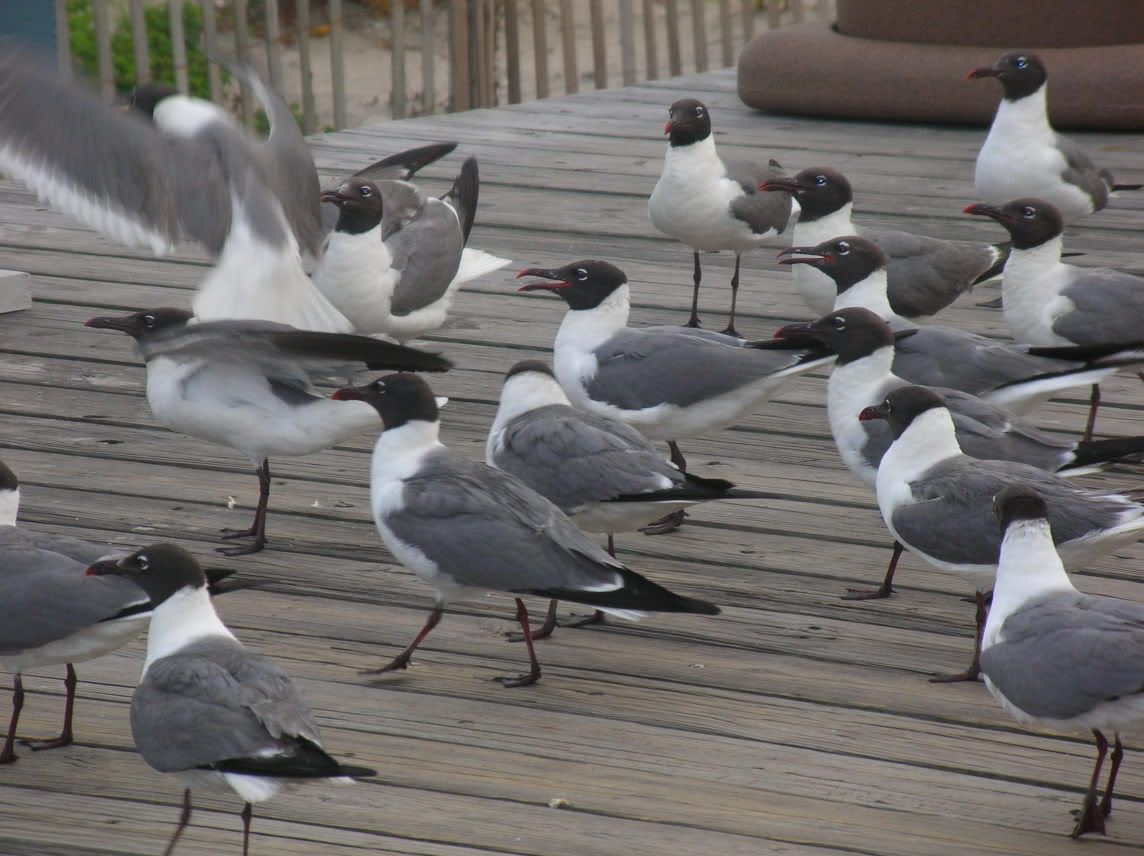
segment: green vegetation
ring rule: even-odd
[[[175,84],[169,18],[166,4],[146,6],[144,13],[153,81]],[[94,77],[98,74],[94,21],[90,0],[67,0],[72,60],[89,76]],[[125,93],[131,91],[137,82],[129,13],[124,10],[114,25],[112,40],[112,58],[116,90]],[[209,97],[206,56],[189,46],[187,55],[190,94],[205,98]],[[193,2],[185,2],[182,9],[185,35],[189,45],[200,43],[203,26],[201,9]]]

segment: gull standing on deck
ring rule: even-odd
[[[1003,86],[1003,96],[985,142],[977,156],[974,179],[977,196],[989,204],[1000,205],[1021,197],[1037,197],[1050,202],[1060,210],[1065,222],[1071,223],[1106,207],[1110,191],[1139,189],[1141,185],[1116,184],[1108,169],[1098,169],[1084,151],[1073,141],[1056,133],[1050,123],[1047,106],[1047,71],[1043,62],[1029,51],[1011,51],[1002,55],[992,66],[980,67],[968,72],[967,79],[997,78]]]
[[[479,188],[479,176],[476,158],[466,160],[449,193],[439,199],[428,197],[417,186],[401,181],[374,182],[361,178],[350,178],[334,189],[322,193],[322,200],[337,207],[340,213],[312,279],[321,292],[348,318],[356,332],[367,335],[381,335],[402,343],[440,327],[460,285],[509,265],[511,261],[465,246],[475,218]]]
[[[554,373],[574,407],[628,423],[650,438],[668,441],[672,462],[683,472],[687,464],[675,441],[728,427],[763,404],[783,382],[831,361],[835,357],[820,347],[801,347],[780,341],[748,342],[721,334],[667,326],[628,328],[630,295],[625,272],[605,261],[582,260],[558,269],[525,269],[517,277],[534,276],[550,281],[524,284],[518,291],[552,291],[569,305],[554,343]]]
[[[445,371],[453,365],[447,359],[431,353],[362,336],[297,330],[284,325],[255,321],[221,321],[190,324],[190,312],[166,308],[115,317],[94,317],[85,326],[121,331],[132,337],[147,366],[147,400],[154,418],[169,429],[242,452],[253,462],[261,490],[253,524],[246,530],[224,530],[224,538],[254,538],[250,545],[219,550],[230,556],[257,552],[266,544],[266,516],[271,482],[269,456],[299,456],[332,447],[363,431],[377,428],[379,421],[373,409],[359,403],[334,401],[315,394],[314,383],[317,377],[340,375],[363,368],[417,371]]]
[[[1008,245],[944,240],[897,230],[876,230],[856,227],[851,219],[853,196],[850,182],[838,170],[815,166],[793,176],[768,179],[760,185],[760,190],[791,194],[799,206],[799,215],[791,236],[792,243],[800,245],[815,245],[841,236],[859,235],[875,243],[887,256],[887,293],[893,312],[905,318],[916,319],[933,316],[975,285],[1000,274],[1008,253]],[[819,316],[831,312],[837,296],[836,284],[827,274],[811,266],[799,266],[793,270],[795,288],[809,307]]]
[[[143,674],[132,697],[130,714],[133,739],[144,760],[159,772],[173,774],[185,787],[181,817],[163,856],[171,853],[192,816],[191,790],[196,788],[237,794],[243,801],[243,855],[248,854],[252,804],[267,801],[289,786],[314,781],[346,785],[357,778],[377,775],[375,770],[344,765],[326,753],[311,712],[294,687],[289,677],[271,660],[248,652],[219,618],[208,595],[206,576],[191,554],[173,544],[158,544],[140,549],[124,558],[99,562],[86,569],[89,576],[121,578],[145,591],[153,604]]]
[[[1014,246],[1002,278],[1002,303],[1006,324],[1015,340],[1045,347],[1123,345],[1144,344],[1144,277],[1105,268],[1084,268],[1062,263],[1064,221],[1060,211],[1048,201],[1036,198],[1021,198],[999,206],[976,204],[966,207],[965,213],[993,218],[1009,232]],[[1099,386],[1094,383],[1086,438],[1091,438],[1100,397]]]
[[[665,131],[669,139],[663,170],[648,202],[649,219],[658,230],[692,248],[694,288],[691,313],[687,326],[699,327],[698,296],[701,279],[700,252],[731,251],[735,253],[730,319],[725,333],[736,336],[735,317],[741,255],[760,246],[766,238],[781,233],[789,222],[792,206],[788,197],[759,192],[759,184],[782,175],[781,168],[774,160],[768,165],[722,160],[716,152],[709,112],[702,103],[694,99],[683,99],[671,104]]]
[[[952,388],[975,395],[1013,412],[1024,414],[1063,390],[1090,385],[1115,374],[1119,366],[1141,362],[1139,353],[1119,354],[1119,348],[1109,348],[1096,354],[1089,348],[1052,348],[1043,356],[1032,346],[1008,343],[980,336],[955,328],[936,325],[917,326],[893,312],[887,299],[886,254],[872,242],[856,236],[846,236],[811,247],[791,247],[781,251],[779,264],[809,264],[826,273],[835,282],[838,292],[834,310],[855,307],[867,308],[886,320],[896,333],[893,373],[912,383],[930,387]],[[1089,361],[1095,356],[1101,357],[1099,362]]]
[[[1111,813],[1115,783],[1124,752],[1120,732],[1144,724],[1144,604],[1110,597],[1083,594],[1075,589],[1055,548],[1045,500],[1031,487],[1018,483],[999,493],[993,504],[1004,535],[990,612],[985,627],[981,663],[986,686],[1008,712],[1022,722],[1064,731],[1091,729],[1097,745],[1097,756],[1089,785],[1071,834],[1073,839],[1090,832],[1105,834],[1105,820]],[[1115,736],[1110,769],[1103,797],[1097,802],[1101,771],[1109,744],[1104,732],[1111,730]]]
[[[0,764],[15,762],[14,743],[25,696],[20,673],[26,669],[54,665],[66,665],[64,722],[58,738],[38,743],[23,741],[35,751],[64,747],[73,743],[73,717],[78,679],[73,664],[108,654],[138,637],[145,628],[153,605],[144,591],[124,579],[95,579],[84,575],[86,566],[115,552],[113,548],[92,544],[69,536],[30,531],[16,526],[20,492],[18,478],[4,463],[0,461],[0,664],[14,675],[13,710],[0,756]],[[222,591],[213,585],[233,572],[211,570],[212,592]]]
[[[984,461],[966,456],[958,444],[951,414],[935,392],[910,385],[891,392],[881,404],[863,409],[858,419],[888,419],[895,439],[878,468],[876,485],[879,508],[889,531],[900,544],[938,569],[969,577],[977,591],[977,634],[973,660],[967,672],[936,680],[975,680],[979,673],[979,656],[985,620],[985,592],[991,589],[1003,536],[991,509],[992,498],[1007,486],[1020,481],[1033,487],[1046,501],[1054,541],[1066,568],[1077,571],[1110,551],[1138,540],[1144,532],[1144,506],[1123,494],[1082,490],[1064,479],[1025,464],[1006,461]]]
[[[369,674],[407,668],[412,653],[439,621],[449,598],[467,587],[507,592],[516,596],[517,617],[529,655],[530,671],[522,676],[497,678],[506,688],[534,684],[542,676],[532,641],[527,610],[521,597],[526,594],[588,604],[631,620],[653,611],[719,614],[719,608],[704,601],[681,597],[627,569],[579,530],[558,507],[510,474],[452,453],[439,440],[438,403],[424,380],[411,374],[391,375],[364,386],[339,389],[334,399],[360,401],[376,409],[385,427],[373,452],[370,483],[372,507],[377,530],[395,558],[437,589],[436,602],[427,622],[411,644],[389,664]]]
[[[894,335],[889,325],[872,311],[861,308],[841,309],[807,325],[789,325],[783,329],[784,335],[813,337],[838,355],[827,384],[827,414],[833,437],[843,462],[863,484],[875,491],[878,467],[894,439],[889,425],[883,420],[857,421],[853,415],[884,400],[891,391],[910,384],[893,373]],[[947,388],[929,387],[950,411],[959,445],[968,456],[981,459],[1016,461],[1065,476],[1088,474],[1115,460],[1144,452],[1144,437],[1126,437],[1090,442],[1071,441],[1049,435],[1012,413],[971,394]],[[886,598],[893,593],[892,580],[903,547],[897,541],[883,584],[876,590],[851,589],[846,599]]]
[[[348,332],[348,322],[311,283],[302,266],[301,251],[318,254],[323,236],[318,179],[308,147],[286,104],[247,69],[232,69],[251,85],[271,123],[269,138],[256,140],[219,106],[154,86],[138,94],[132,111],[118,110],[64,80],[26,52],[10,48],[0,51],[0,169],[30,186],[40,198],[128,246],[145,246],[161,256],[185,238],[199,242],[215,261],[200,285],[191,305],[199,319],[253,318],[286,323],[304,329]]]
[[[507,374],[486,445],[486,464],[511,474],[559,507],[581,530],[608,534],[608,554],[614,557],[613,533],[637,530],[693,505],[712,500],[785,498],[778,494],[742,489],[723,479],[702,478],[682,471],[662,458],[643,435],[620,420],[574,409],[547,363],[528,359],[513,366]],[[532,634],[534,640],[550,635],[556,625],[556,600],[551,601],[543,626]],[[562,625],[573,626],[603,620],[599,611],[588,619]]]

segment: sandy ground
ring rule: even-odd
[[[346,30],[344,37],[347,119],[349,127],[390,119],[391,78],[390,21],[370,16],[353,4],[345,4]],[[436,12],[434,38],[436,97],[433,105],[424,104],[421,68],[422,35],[420,13],[406,12],[406,70],[408,115],[446,111],[449,77],[447,9],[442,5]],[[313,86],[321,127],[333,125],[330,49],[329,38],[311,38],[311,62]],[[593,88],[591,35],[586,0],[575,1],[578,67],[581,91]],[[552,95],[565,93],[558,3],[549,1],[547,26],[550,81]],[[525,101],[535,98],[535,63],[532,50],[532,20],[529,3],[521,3],[522,94]],[[618,10],[616,0],[605,0],[608,87],[621,85]],[[301,75],[297,45],[283,45],[283,92],[291,102],[301,102]],[[708,3],[706,17],[710,68],[722,66],[719,38],[718,6]],[[684,73],[695,70],[689,3],[681,3],[681,45]],[[503,20],[498,23],[498,98],[502,104],[508,101],[504,64]],[[661,77],[666,77],[666,31],[662,4],[656,6]],[[636,23],[637,79],[644,79],[645,66],[641,20]],[[736,53],[742,42],[741,21],[736,13],[733,23]],[[756,33],[766,29],[765,13],[756,13]],[[313,24],[325,23],[322,11],[315,6]]]

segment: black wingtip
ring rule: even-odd
[[[372,370],[433,372],[443,372],[453,368],[453,362],[440,354],[361,335],[292,330],[272,335],[272,340],[277,348],[286,354],[324,359],[360,363]]]
[[[975,279],[973,281],[972,285],[976,285],[1001,275],[1010,255],[1012,248],[1012,241],[1001,242],[991,246],[998,252],[998,258],[992,265]]]
[[[719,607],[709,602],[679,595],[624,567],[615,568],[624,581],[622,587],[613,591],[593,592],[578,590],[552,589],[541,591],[532,590],[526,593],[549,598],[586,604],[592,606],[646,612],[664,612],[715,615],[721,612]]]
[[[1064,471],[1089,466],[1116,461],[1130,456],[1144,454],[1144,436],[1112,438],[1080,443],[1074,451],[1074,460],[1063,468]]]
[[[458,142],[443,142],[405,150],[381,159],[356,172],[353,176],[365,178],[375,181],[389,179],[407,180],[417,174],[422,169],[451,153],[457,148]]]
[[[1110,187],[1112,191],[1136,191],[1144,188],[1144,183],[1135,183],[1133,184],[1114,184]]]
[[[455,207],[460,217],[464,240],[466,244],[474,224],[479,195],[479,171],[476,157],[469,157],[464,162],[451,190],[445,196]]]
[[[375,769],[362,766],[339,764],[339,775],[356,779],[361,778],[377,777],[378,773]]]

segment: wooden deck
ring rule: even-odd
[[[456,604],[408,672],[374,682],[358,676],[404,646],[423,621],[431,590],[391,561],[376,535],[368,513],[368,435],[328,453],[276,462],[269,550],[238,565],[264,586],[220,601],[222,616],[248,645],[281,661],[316,709],[332,753],[381,770],[378,780],[352,788],[290,794],[257,810],[252,851],[258,854],[518,854],[587,856],[917,854],[1113,854],[1144,845],[1144,758],[1129,752],[1108,839],[1073,843],[1066,836],[1092,761],[1087,735],[1042,735],[1017,728],[980,685],[932,686],[926,676],[965,666],[972,614],[963,585],[908,558],[899,570],[900,594],[885,602],[843,602],[844,587],[880,580],[889,543],[872,497],[842,468],[828,434],[820,376],[791,383],[773,403],[735,429],[683,444],[695,471],[789,494],[786,502],[708,505],[672,536],[620,536],[621,558],[664,584],[723,604],[720,618],[684,617],[561,633],[538,646],[545,677],[535,688],[506,691],[489,679],[521,668],[525,652],[501,637],[511,626],[511,599],[491,595]],[[728,71],[631,88],[341,132],[314,140],[320,169],[333,177],[407,145],[452,138],[480,158],[483,185],[474,245],[515,259],[513,270],[598,256],[620,264],[633,282],[633,323],[681,323],[690,293],[690,254],[651,229],[644,204],[660,168],[665,105],[687,93],[710,104],[724,155],[779,158],[789,169],[829,163],[845,171],[857,187],[859,219],[955,236],[1001,236],[992,224],[958,213],[972,199],[972,162],[983,131],[767,117],[740,106]],[[34,309],[0,317],[0,455],[23,477],[26,524],[127,545],[175,539],[213,562],[218,527],[248,522],[256,482],[239,456],[157,428],[142,397],[144,373],[125,338],[80,327],[96,313],[186,303],[204,262],[189,252],[159,261],[125,249],[40,206],[21,187],[0,184],[0,267],[33,272]],[[158,854],[177,817],[178,784],[151,771],[132,750],[126,707],[142,663],[140,644],[81,667],[76,746],[0,767],[0,854]],[[547,353],[565,307],[551,296],[517,295],[508,270],[465,290],[436,342],[459,366],[434,386],[453,400],[445,412],[445,441],[464,454],[481,458],[503,373],[515,360]],[[1070,233],[1084,264],[1138,265],[1144,198],[1125,198]],[[768,251],[746,259],[740,330],[759,336],[807,314]],[[203,796],[180,855],[239,853],[238,800]],[[1137,545],[1100,562],[1078,579],[1084,590],[1143,599],[1144,548]],[[21,734],[45,737],[59,727],[62,671],[30,674]],[[1098,430],[1110,434],[1141,433],[1141,386],[1131,377],[1108,386]],[[1124,180],[1139,180],[1144,141],[1106,134],[1082,138]],[[707,257],[702,314],[710,327],[724,324],[730,258]],[[973,306],[999,292],[983,288],[948,313],[949,322],[1001,334],[1001,313]],[[1079,396],[1042,409],[1040,425],[1079,432],[1085,411]],[[1120,468],[1088,483],[1138,487],[1140,470]],[[443,189],[460,163],[456,156],[428,171],[427,182]],[[7,675],[0,716],[7,718]]]

